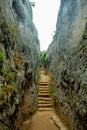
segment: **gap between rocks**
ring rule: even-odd
[[[21,126],[20,130],[68,130],[64,124],[60,119],[55,113],[53,109],[51,95],[50,97],[49,88],[49,78],[46,74],[45,76],[45,72],[46,71],[42,70],[40,72],[40,80],[38,92],[37,105],[38,108],[36,113],[33,115],[32,119],[26,119]],[[24,105],[24,109],[21,111],[26,111],[25,105],[26,106],[28,101],[27,98],[28,93],[26,93],[25,103]],[[26,116],[28,116],[27,114]],[[28,109],[28,106],[27,107]]]

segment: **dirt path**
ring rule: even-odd
[[[22,130],[67,130],[64,125],[60,120],[55,114],[53,111],[51,101],[51,97],[50,97],[48,85],[49,81],[49,77],[45,75],[43,69],[41,72],[41,76],[39,85],[38,96],[38,110],[34,116],[33,115],[32,121],[29,121],[29,120],[23,123],[23,125],[21,129]]]

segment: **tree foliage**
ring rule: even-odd
[[[45,60],[46,56],[46,51],[41,51],[40,56],[41,61],[41,65],[44,66],[46,62]]]

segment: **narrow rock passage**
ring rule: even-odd
[[[38,109],[34,116],[32,117],[32,121],[28,121],[24,122],[22,127],[21,130],[69,130],[67,129],[66,129],[64,125],[60,120],[55,114],[53,111],[51,102],[51,98],[50,96],[48,84],[49,84],[49,77],[45,75],[45,74],[44,70],[41,70],[41,74],[39,86],[38,95],[38,102],[37,100]]]

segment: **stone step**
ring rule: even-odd
[[[48,108],[38,108],[38,111],[52,111],[52,108],[50,107]]]
[[[49,93],[49,89],[48,88],[44,89],[46,88],[40,88],[39,87],[38,92],[41,91],[48,91]]]
[[[52,105],[50,104],[38,104],[38,107],[52,107]]]
[[[49,92],[49,89],[45,90],[47,89],[41,89],[37,91],[40,92],[44,92],[42,93],[46,92]]]
[[[43,82],[40,82],[39,85],[47,86],[48,85],[48,81],[47,83]]]
[[[43,87],[39,87],[39,91],[41,89],[48,90],[49,90],[49,89],[48,85],[47,87],[41,86]]]
[[[48,83],[48,80],[46,78],[45,81],[42,81],[43,79],[38,82],[40,83]]]
[[[48,81],[44,82],[40,81],[39,84],[43,84],[46,85],[47,84],[48,86],[49,82]]]
[[[50,104],[52,102],[50,100],[46,101],[47,100],[38,100],[38,104]]]
[[[44,91],[41,90],[37,92],[40,93],[49,93],[49,91],[42,90]]]
[[[48,94],[49,96],[49,91],[38,91],[38,94],[43,94],[41,93],[45,94]]]
[[[48,93],[38,93],[38,97],[50,97],[50,94]]]
[[[42,86],[44,87],[39,87],[39,90],[49,90],[49,87],[46,87]]]
[[[51,101],[51,98],[49,97],[38,97],[38,102],[39,100],[46,101]]]
[[[44,70],[41,70],[40,72],[41,74],[45,74]]]
[[[39,85],[39,87],[48,87],[50,85],[46,84],[48,85]]]

